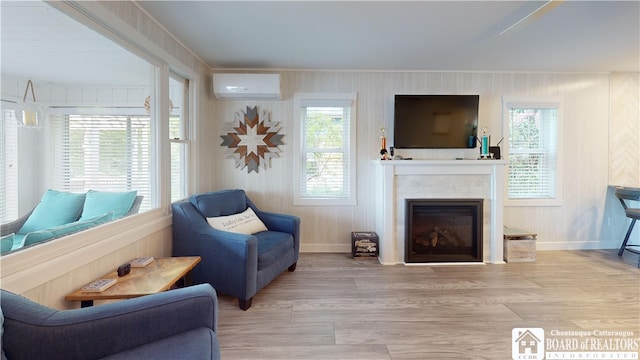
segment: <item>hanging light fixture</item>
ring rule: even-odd
[[[148,115],[151,111],[151,100],[150,96],[147,96],[145,99],[144,103],[144,107]],[[169,100],[169,111],[170,115],[173,109],[173,104],[171,100]]]
[[[16,115],[21,126],[32,127],[38,127],[43,120],[44,116],[44,112],[41,106],[38,105],[35,94],[34,87],[32,80],[28,80],[25,90],[21,107],[22,109],[18,111]],[[27,98],[28,93],[31,88],[31,98],[29,101]]]

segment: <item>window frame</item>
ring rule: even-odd
[[[192,118],[192,98],[193,82],[187,77],[181,75],[173,69],[169,69],[169,83],[172,79],[177,82],[182,82],[182,94],[180,104],[173,103],[174,108],[177,105],[181,109],[180,118],[180,137],[173,137],[169,136],[170,155],[169,156],[170,178],[170,187],[169,196],[170,202],[172,202],[187,198],[190,192],[190,182],[191,140],[192,136],[191,131],[192,126],[191,122]],[[173,167],[172,148],[175,144],[181,147],[181,162],[179,171],[179,175],[181,180],[181,194],[174,198],[173,189]],[[169,113],[168,125],[170,126],[171,118],[171,113]],[[171,84],[168,89],[171,90]]]
[[[294,191],[293,198],[294,205],[315,206],[329,205],[342,206],[357,205],[356,182],[356,176],[357,160],[356,151],[357,93],[296,93],[294,96],[294,142],[293,191]],[[305,158],[303,155],[305,148],[303,133],[304,131],[302,111],[304,103],[315,103],[319,106],[336,107],[344,107],[347,102],[349,105],[349,133],[347,138],[348,144],[343,148],[348,157],[348,170],[346,176],[349,183],[347,188],[348,193],[341,197],[305,197],[302,193],[302,177],[304,173],[304,164]]]
[[[564,102],[563,98],[559,97],[527,96],[506,96],[502,98],[503,105],[502,110],[503,134],[505,134],[503,142],[503,152],[508,162],[505,171],[506,185],[504,188],[504,206],[562,206],[563,202],[563,145]],[[557,109],[556,129],[555,178],[555,197],[551,198],[530,198],[522,199],[509,197],[509,176],[510,140],[509,110],[513,108],[553,108]]]

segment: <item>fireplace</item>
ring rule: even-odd
[[[405,263],[406,231],[406,199],[483,199],[482,227],[483,263],[504,264],[503,255],[503,208],[506,166],[508,160],[498,160],[384,160],[372,160],[375,169],[376,189],[375,230],[379,237],[379,260],[381,264],[392,265]]]
[[[457,262],[483,262],[482,228],[483,199],[405,199],[405,263]]]

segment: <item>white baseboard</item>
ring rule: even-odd
[[[351,253],[352,249],[350,244],[301,244],[300,248],[300,252],[307,253]]]
[[[591,241],[569,242],[546,242],[536,241],[536,250],[542,251],[549,250],[589,250],[612,249],[617,249],[620,247],[621,241]]]
[[[536,243],[536,250],[540,251],[551,250],[587,250],[610,249],[618,249],[620,245],[620,241],[608,241],[600,242],[594,241],[572,242],[542,242],[538,240]],[[301,244],[300,252],[305,253],[351,253],[351,244]]]

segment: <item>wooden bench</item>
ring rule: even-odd
[[[536,245],[537,233],[534,233],[527,230],[504,226],[503,232],[504,236],[503,244],[504,248],[503,259],[508,262],[535,262],[536,258]]]

